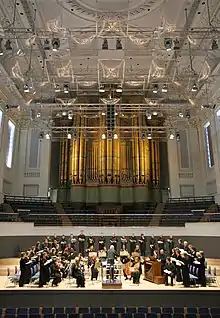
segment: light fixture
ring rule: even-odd
[[[2,45],[3,38],[0,38],[0,56],[4,55],[3,54],[3,50]]]
[[[69,93],[69,88],[67,84],[65,84],[63,88],[64,88],[64,93],[67,94]]]
[[[117,94],[118,93],[122,93],[122,86],[120,85],[119,84],[117,88],[116,89]]]
[[[172,39],[168,38],[165,38],[164,40],[164,44],[165,48],[167,51],[171,51],[172,47]]]
[[[103,141],[104,140],[106,139],[106,135],[104,134],[103,133],[101,137]]]
[[[194,83],[191,90],[193,92],[197,92],[198,91],[198,87],[197,87],[196,83]]]
[[[186,118],[189,120],[191,116],[190,117],[190,112],[188,110],[186,113]]]
[[[73,116],[73,112],[72,111],[68,111],[68,119],[71,120],[72,120]]]
[[[5,48],[7,50],[12,50],[11,41],[9,39],[6,41]]]
[[[153,93],[156,94],[157,94],[158,90],[158,85],[156,83],[153,88]]]
[[[25,93],[29,93],[30,91],[29,87],[26,83],[24,86],[24,91]]]
[[[99,90],[100,93],[105,93],[105,90],[104,85],[100,85]]]
[[[176,133],[176,141],[179,142],[180,140],[180,134],[178,133]]]
[[[148,120],[152,119],[152,118],[151,114],[148,114],[147,117],[147,119],[150,119]]]
[[[60,40],[57,38],[53,38],[52,41],[52,50],[55,52],[59,49],[60,45]]]
[[[45,136],[46,140],[49,140],[50,138],[50,134],[48,132]]]
[[[115,116],[119,115],[117,114],[119,113],[115,112]]]
[[[57,83],[55,86],[55,91],[56,93],[60,92],[60,87]]]
[[[65,111],[63,111],[62,114],[62,116],[67,116],[67,112]]]
[[[153,111],[152,115],[153,114],[155,116],[157,116],[158,112],[157,114],[157,111]]]
[[[149,133],[147,139],[150,140],[152,139],[152,137],[151,133]]]
[[[37,113],[36,117],[39,118],[41,117],[41,113]]]
[[[178,116],[179,114],[179,117],[183,118],[183,113],[181,112],[179,112]]]
[[[44,44],[44,49],[46,50],[50,50],[50,41],[47,39],[45,39]]]
[[[102,112],[102,116],[105,116],[105,112]]]
[[[174,42],[174,50],[179,50],[180,48],[180,41],[177,39],[175,39]]]
[[[165,93],[167,93],[168,89],[167,84],[164,84],[162,88],[162,92]]]
[[[217,50],[219,48],[218,45],[217,40],[213,39],[212,41],[211,48],[213,50]]]
[[[44,137],[44,132],[40,132],[39,137],[39,138],[41,141]]]
[[[173,140],[175,136],[173,136],[175,135],[171,133],[169,137],[170,140]]]
[[[68,133],[67,135],[67,139],[71,139],[72,137],[71,133]]]
[[[115,133],[113,137],[116,141],[118,139],[118,135],[116,134]]]

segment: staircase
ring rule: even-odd
[[[63,207],[60,203],[59,204],[58,202],[54,204],[55,209],[58,215],[60,214],[60,218],[62,223],[62,226],[72,226],[72,223],[68,215],[68,213],[67,215]]]
[[[164,209],[165,207],[165,203],[158,203],[154,211],[154,215],[153,215],[149,224],[149,226],[159,226],[160,224],[160,219],[159,215],[163,214]]]

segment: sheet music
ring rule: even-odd
[[[52,262],[52,259],[48,260],[47,260],[44,265],[45,266],[46,266]]]
[[[201,264],[199,261],[194,261],[193,263],[198,265]]]
[[[172,272],[166,269],[165,268],[164,273],[165,273],[169,275],[172,273]]]

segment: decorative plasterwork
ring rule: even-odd
[[[129,20],[133,20],[145,15],[149,12],[159,7],[165,0],[136,0],[131,7],[127,6],[124,10],[117,11],[116,7],[115,11],[109,12],[107,8],[106,12],[104,4],[102,10],[98,9],[97,5],[95,5],[95,2],[91,1],[91,4],[87,4],[82,0],[57,0],[57,3],[67,10],[71,13],[75,15],[90,21],[96,21],[97,19],[104,20],[127,20],[129,16]]]

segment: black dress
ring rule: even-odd
[[[190,287],[190,283],[189,270],[189,259],[185,258],[182,258],[182,262],[185,264],[182,266],[182,273],[183,283],[184,287]]]
[[[134,251],[136,246],[137,240],[135,236],[131,236],[133,237],[130,237],[129,241],[130,245],[130,253],[131,255]]]
[[[80,234],[78,237],[79,247],[79,253],[81,253],[84,257],[85,245],[85,240],[86,238],[84,234]]]
[[[142,254],[140,255],[145,257],[146,249],[146,238],[143,236],[141,236],[139,240],[139,244],[141,253]]]
[[[105,241],[106,243],[104,236],[101,236],[99,239],[98,243],[99,245],[99,251],[102,250],[104,250],[105,246]]]
[[[19,282],[19,287],[23,287],[23,286],[25,282],[25,266],[26,262],[27,262],[25,258],[21,258],[20,261],[20,270],[21,272]]]

